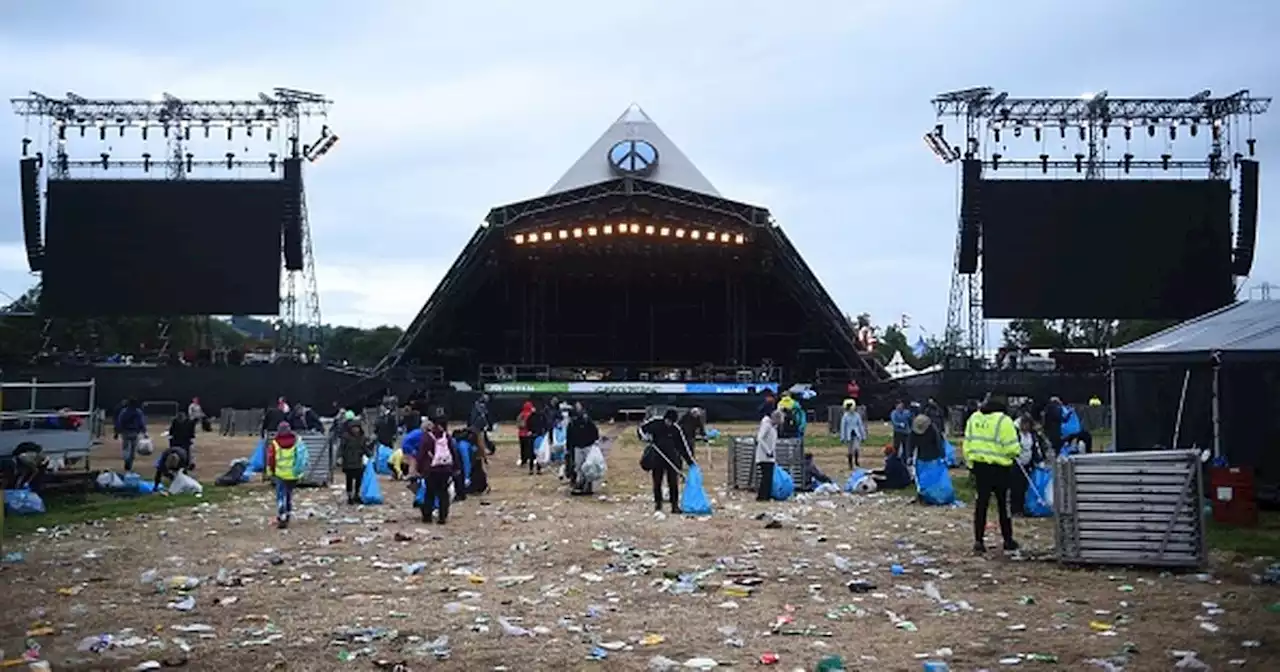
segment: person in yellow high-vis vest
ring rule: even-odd
[[[984,535],[990,501],[994,494],[1005,551],[1015,551],[1019,547],[1014,540],[1008,502],[1014,460],[1019,456],[1021,449],[1016,423],[1006,414],[1007,404],[1003,397],[989,395],[980,408],[972,414],[966,423],[963,454],[976,482],[977,496],[974,508],[974,553],[979,554],[985,553]]]
[[[269,440],[266,457],[266,476],[274,480],[277,499],[277,526],[281,529],[287,528],[292,515],[292,497],[295,486],[308,471],[309,456],[307,446],[291,429],[287,422],[280,422],[274,437]]]

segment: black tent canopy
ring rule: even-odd
[[[1241,301],[1114,350],[1112,362],[1115,442],[1118,450],[1146,450],[1157,446],[1209,448],[1233,466],[1254,467],[1259,483],[1280,484],[1280,301]]]

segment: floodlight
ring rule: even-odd
[[[655,227],[652,225],[647,225],[645,228],[645,234],[648,235],[653,235],[655,231]]]
[[[721,242],[726,243],[730,242],[731,236],[727,233],[722,233],[720,239]]]
[[[636,223],[632,223],[630,226],[630,233],[637,234],[640,232],[640,225]]]
[[[514,237],[514,242],[518,245],[523,244],[525,239],[523,234],[516,234]]]
[[[573,228],[572,234],[574,238],[581,238],[583,234],[583,230],[580,228]]]
[[[613,232],[613,225],[607,224],[602,227],[604,235],[611,235]]]
[[[662,227],[659,232],[660,237],[661,236],[669,236],[670,234],[670,229],[667,227]]]
[[[544,232],[542,236],[543,241],[549,241],[553,238],[551,232]]]
[[[745,242],[745,236],[742,234],[738,234],[735,238],[735,243],[740,244],[744,244]]]
[[[682,239],[685,237],[686,233],[687,232],[683,229],[677,229],[675,232],[676,237]]]
[[[562,240],[567,239],[570,233],[566,230],[560,230],[558,233],[558,238]]]
[[[690,235],[693,240],[699,240],[701,237],[701,232],[697,230],[693,230]]]
[[[593,227],[588,227],[587,231],[587,235],[590,236],[595,236],[599,233],[596,227],[592,226]]]

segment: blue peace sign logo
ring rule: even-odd
[[[609,160],[611,165],[617,172],[627,175],[647,175],[655,168],[658,161],[658,152],[652,144],[644,140],[624,140],[613,145],[609,152]]]

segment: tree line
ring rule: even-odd
[[[158,351],[161,339],[158,319],[146,317],[105,317],[93,319],[56,319],[49,322],[50,341],[62,352],[78,350],[99,355],[130,354],[137,356]],[[249,351],[270,352],[276,348],[282,321],[237,316],[227,320],[185,316],[170,319],[168,330],[171,351],[182,351],[207,347]],[[399,326],[383,326],[367,329],[343,326],[323,325],[320,335],[325,361],[367,367],[375,365],[392,348],[403,332]],[[41,349],[45,320],[39,313],[39,284],[0,309],[0,362],[24,362]]]

